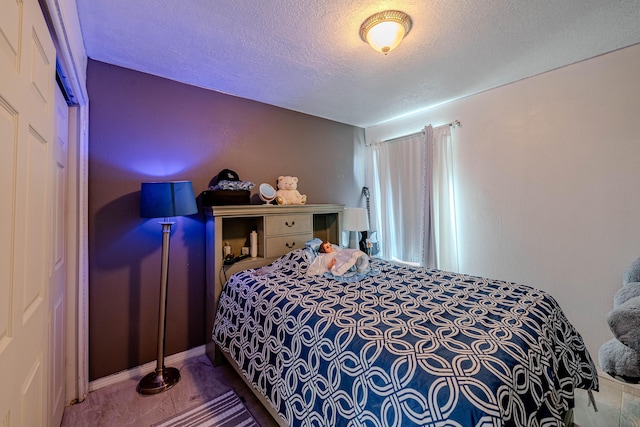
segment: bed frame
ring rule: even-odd
[[[339,243],[340,239],[339,225],[341,221],[343,205],[319,205],[288,207],[293,209],[279,211],[286,206],[257,209],[253,209],[245,210],[240,207],[218,207],[205,211],[207,216],[206,228],[207,236],[207,311],[206,316],[207,322],[205,342],[207,355],[215,367],[227,361],[238,374],[279,426],[287,427],[288,425],[259,390],[244,375],[241,369],[230,354],[219,348],[212,340],[211,331],[215,318],[217,303],[225,283],[231,275],[244,270],[268,265],[281,255],[271,256],[266,252],[265,229],[259,229],[260,250],[261,256],[254,258],[249,258],[230,265],[222,265],[220,261],[215,262],[215,253],[221,253],[222,247],[222,239],[226,237],[223,228],[223,218],[233,219],[228,224],[238,227],[237,217],[245,218],[249,214],[251,219],[249,224],[265,224],[267,216],[273,213],[291,212],[295,213],[304,212],[311,212],[313,219],[313,236]],[[571,408],[564,417],[564,425],[568,427],[574,426],[574,412]]]
[[[231,356],[217,347],[212,340],[211,334],[220,295],[227,280],[230,276],[240,271],[267,265],[293,248],[304,246],[304,242],[314,237],[340,243],[343,204],[264,205],[216,206],[205,207],[206,259],[206,281],[205,346],[207,356],[215,366],[228,361],[276,421],[283,427],[287,425],[262,394],[246,378]],[[257,250],[259,255],[255,258],[247,258],[226,266],[222,261],[222,245],[228,242],[234,254],[240,254],[241,248],[248,245],[248,236],[252,230],[256,230],[258,235]]]
[[[248,381],[242,372],[242,371],[230,354],[220,349],[216,345],[216,350],[234,369],[254,394],[276,422],[282,427],[290,427],[271,405],[261,392],[258,391],[253,384]]]
[[[207,349],[207,355],[214,365],[214,367],[226,362],[229,363],[269,413],[279,426],[284,427],[289,426],[276,410],[272,406],[262,393],[245,377],[241,369],[229,353],[221,349],[216,345],[212,343],[212,349],[210,353]],[[572,407],[565,415],[563,421],[566,427],[574,427],[574,410]],[[255,268],[266,265],[274,260],[265,261],[261,263],[257,262],[250,267],[241,268],[237,267],[233,269],[234,273],[250,268]]]

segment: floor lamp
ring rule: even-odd
[[[174,181],[172,182],[149,182],[141,184],[141,218],[164,218],[164,221],[159,222],[162,226],[162,254],[157,348],[157,362],[155,371],[142,378],[137,387],[138,392],[143,395],[152,395],[168,390],[180,381],[180,373],[178,369],[164,366],[165,331],[166,323],[167,290],[169,259],[169,250],[171,227],[175,222],[169,221],[170,217],[197,214],[197,207],[191,181]]]
[[[349,248],[358,249],[358,239],[357,232],[365,232],[369,229],[368,214],[366,208],[350,208],[346,207],[343,211],[343,229],[349,231]],[[363,234],[362,240],[360,242],[360,249],[366,252],[366,244],[364,241],[366,238],[366,234]]]

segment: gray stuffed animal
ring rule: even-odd
[[[614,309],[607,316],[607,322],[615,338],[602,345],[598,355],[601,368],[610,375],[621,379],[627,382],[640,383],[640,257],[633,262],[628,270],[623,274],[623,286],[616,294],[614,298]]]
[[[637,352],[624,345],[616,339],[611,339],[601,346],[598,354],[601,369],[608,373],[609,375],[620,378],[627,382],[633,383],[637,383],[640,378],[640,362]]]
[[[625,285],[621,288],[619,290],[614,297],[614,308],[616,308],[623,304],[630,299],[640,296],[640,282],[630,282]]]
[[[633,262],[628,270],[624,273],[623,278],[623,286],[633,282],[640,282],[640,257],[633,261]]]
[[[640,296],[629,299],[609,313],[607,319],[608,324],[616,339],[626,346],[636,351],[640,351]]]

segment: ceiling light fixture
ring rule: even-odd
[[[412,20],[410,16],[402,11],[394,10],[389,10],[377,13],[369,17],[361,24],[360,31],[360,36],[362,40],[366,42],[375,50],[386,54],[398,46],[403,39],[410,31],[412,27]]]

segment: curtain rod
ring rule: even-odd
[[[402,139],[420,134],[424,134],[424,131],[419,131],[417,132],[397,137],[382,141],[382,142],[386,143],[389,142],[393,142],[397,140]],[[460,120],[455,120],[447,124],[441,125],[444,126],[457,127],[461,127],[461,123]],[[438,126],[433,126],[436,127],[440,127]]]

